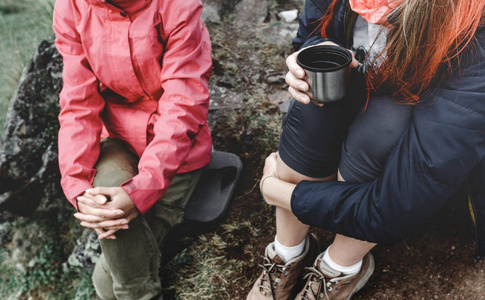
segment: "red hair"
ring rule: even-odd
[[[342,0],[335,0],[330,4],[321,20],[321,33],[322,37],[327,38],[328,38],[328,32],[330,29],[330,24],[335,14],[335,10],[337,6],[337,3],[341,1]]]
[[[475,32],[482,23],[485,6],[485,0],[405,0],[398,8],[387,36],[387,43],[383,53],[382,62],[378,68],[371,67],[367,75],[367,84],[369,91],[375,90],[382,86],[392,89],[395,97],[402,103],[413,104],[418,102],[421,94],[429,87],[432,82],[442,80],[451,70],[451,60],[456,58],[473,40]],[[330,22],[335,14],[336,5],[342,0],[334,0],[329,7],[321,21],[321,30],[322,36],[326,37],[331,26]],[[380,57],[376,57],[373,63]]]

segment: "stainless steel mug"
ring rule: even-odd
[[[297,63],[306,71],[310,88],[310,92],[313,97],[312,101],[319,103],[331,103],[342,99],[346,94],[348,87],[350,76],[350,66],[352,59],[352,54],[346,49],[340,46],[326,45],[321,45],[317,46],[309,47],[300,52],[297,57]]]

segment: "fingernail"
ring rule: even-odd
[[[300,85],[299,88],[301,91],[306,91],[306,86],[304,85]]]
[[[298,78],[302,78],[304,76],[304,72],[302,70],[298,70],[296,71],[296,75]]]
[[[129,229],[129,226],[127,225],[122,227],[124,229]]]
[[[119,209],[116,213],[116,215],[118,215],[119,216],[124,214],[124,212],[120,210]]]
[[[126,220],[124,220],[120,223],[123,224],[128,224],[128,221]]]

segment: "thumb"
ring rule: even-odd
[[[359,66],[359,62],[354,58],[353,57],[351,64],[351,68],[357,68]]]
[[[305,71],[298,65],[297,61],[297,57],[299,52],[296,52],[291,55],[287,57],[286,62],[287,66],[289,70],[296,78],[301,79],[305,77]]]
[[[86,190],[86,193],[90,194],[95,197],[95,198],[98,203],[98,200],[102,202],[104,202],[99,204],[103,204],[110,200],[115,194],[115,190],[113,188],[107,187],[97,187],[90,189]]]
[[[356,60],[355,55],[353,51],[349,50],[349,51],[351,54],[352,55],[351,68],[357,68],[359,65],[359,61]]]

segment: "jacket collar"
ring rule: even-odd
[[[134,2],[133,0],[133,5],[126,9],[127,11],[131,12],[135,12],[139,11],[143,9],[149,4],[153,1],[151,0],[135,0]],[[108,4],[106,1],[107,0],[83,0],[91,4],[97,6],[104,6]],[[158,1],[160,0],[156,0],[154,1]]]

